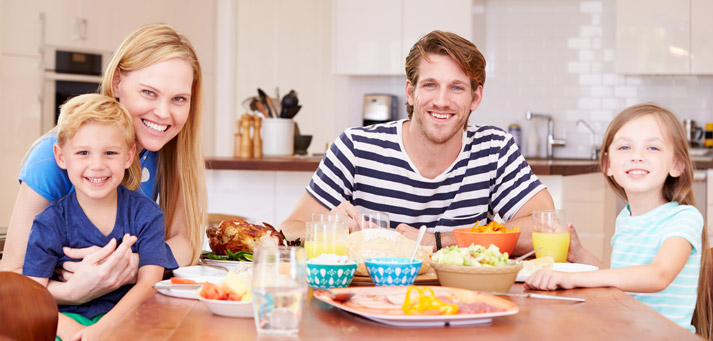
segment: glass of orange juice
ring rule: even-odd
[[[532,212],[533,225],[532,240],[534,249],[543,248],[535,253],[538,258],[549,256],[553,257],[555,262],[566,262],[569,247],[570,237],[564,210],[541,210]]]
[[[346,242],[346,237],[348,233],[347,216],[343,216],[338,214],[315,214],[312,221],[306,223],[306,236],[305,245],[306,255],[307,259],[316,257],[324,253],[330,254],[347,255]]]

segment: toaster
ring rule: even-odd
[[[391,121],[397,118],[398,112],[397,106],[398,104],[397,96],[388,94],[365,94],[363,104],[363,122],[364,126]]]

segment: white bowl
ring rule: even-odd
[[[199,300],[206,304],[213,314],[231,317],[243,317],[248,318],[253,317],[253,306],[252,301],[240,301],[220,300],[206,299],[198,295]]]

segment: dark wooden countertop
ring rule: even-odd
[[[316,170],[321,160],[322,156],[317,156],[264,157],[261,159],[244,159],[228,157],[212,157],[206,158],[206,168],[214,170],[248,170],[271,171],[305,171],[312,172]],[[598,160],[576,159],[527,159],[535,175],[575,175],[599,172]],[[696,169],[706,169],[713,168],[713,158],[700,158],[694,157],[693,159]]]

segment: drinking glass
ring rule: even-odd
[[[359,229],[379,228],[390,228],[390,222],[388,213],[384,212],[370,211],[372,212],[360,213],[358,217]]]
[[[535,249],[542,247],[542,250],[536,252],[536,258],[552,256],[555,262],[566,262],[570,239],[570,235],[567,224],[564,210],[543,210],[532,212],[533,225],[532,242]]]
[[[275,335],[284,336],[297,334],[299,330],[299,324],[307,293],[306,272],[306,259],[304,249],[299,247],[259,247],[254,251],[253,263],[252,296],[253,300],[254,318],[258,333],[262,335]]]
[[[349,218],[346,214],[336,213],[314,213],[311,222],[306,222],[306,239],[304,244],[307,258],[313,258],[325,253],[330,254],[347,255],[346,242],[346,237],[349,233],[348,222]]]

